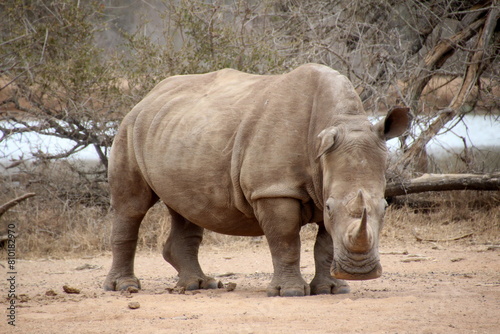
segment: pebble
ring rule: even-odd
[[[140,308],[140,306],[139,302],[131,302],[128,304],[128,308],[131,309],[136,309]]]

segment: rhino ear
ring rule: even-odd
[[[317,154],[316,159],[317,159],[332,147],[335,142],[335,138],[338,132],[338,130],[334,127],[330,127],[326,129],[325,129],[318,134],[318,139],[319,143],[317,147]]]
[[[393,107],[388,113],[386,117],[375,125],[375,129],[381,138],[388,140],[392,138],[398,137],[402,135],[409,127],[411,122],[411,117],[410,113],[409,108],[405,107]]]

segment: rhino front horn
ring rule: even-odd
[[[372,249],[373,245],[373,238],[371,229],[368,225],[367,212],[366,208],[364,208],[361,215],[361,220],[358,222],[354,222],[349,229],[347,241],[346,246],[351,252],[360,253],[367,253]]]

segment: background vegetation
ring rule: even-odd
[[[445,127],[451,130],[466,114],[473,113],[499,118],[499,2],[490,0],[461,1],[457,0],[402,1],[388,0],[326,1],[271,0],[147,1],[6,0],[0,4],[0,112],[0,144],[31,132],[71,140],[72,148],[54,154],[38,149],[15,159],[0,152],[3,182],[0,188],[0,203],[28,191],[35,192],[36,196],[5,215],[3,219],[17,222],[25,254],[36,249],[43,254],[59,249],[69,253],[108,250],[109,222],[106,178],[107,154],[120,120],[157,82],[170,75],[206,72],[228,67],[259,74],[284,73],[303,63],[314,62],[325,64],[348,76],[355,86],[369,114],[378,115],[396,104],[409,106],[414,114],[414,127],[401,142],[401,151],[391,163],[389,176],[393,179],[406,178],[432,169],[432,161],[428,161],[425,147],[429,140]],[[156,248],[168,227],[161,208],[155,208],[150,216],[166,224],[146,223],[140,240],[143,247]],[[100,159],[94,163],[64,159],[90,146]],[[465,164],[461,172],[482,172],[469,150],[456,154]],[[489,193],[487,205],[479,206],[491,222],[492,211],[498,213],[498,195]],[[494,218],[489,227],[498,228]]]

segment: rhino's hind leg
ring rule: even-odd
[[[113,259],[112,266],[108,274],[104,283],[104,289],[108,291],[119,291],[128,289],[130,287],[140,289],[140,283],[134,273],[134,260],[138,236],[138,230],[144,214],[136,216],[128,217],[117,212],[113,225],[111,238]]]
[[[176,212],[169,208],[172,219],[170,234],[164,246],[163,253],[164,259],[168,262],[178,271],[179,277],[177,284],[178,287],[182,287],[187,290],[208,289],[217,289],[221,283],[212,278],[205,275],[202,270],[198,260],[198,255],[199,247],[203,237],[203,233],[204,229],[192,223],[180,215]]]
[[[111,204],[113,209],[114,215],[111,237],[112,252],[113,258],[112,265],[104,283],[104,289],[110,291],[117,290],[115,291],[125,290],[130,287],[140,289],[140,283],[134,273],[134,260],[136,249],[140,224],[147,211],[155,204],[158,199],[156,195],[144,180],[141,174],[134,166],[129,164],[127,154],[122,150],[116,148],[112,154],[112,164],[110,161],[109,174],[109,179],[111,198]]]
[[[140,283],[134,273],[134,260],[137,242],[137,238],[138,228],[142,219],[143,218],[121,218],[117,217],[114,222],[112,236],[112,247],[113,259],[112,266],[108,274],[104,283],[104,289],[108,291],[119,291],[128,289],[130,287],[140,289]],[[131,228],[127,230],[127,226]]]
[[[336,294],[349,293],[350,289],[348,284],[345,281],[337,279],[331,276],[330,269],[333,257],[333,245],[332,238],[326,230],[323,223],[320,223],[314,248],[315,267],[316,271],[315,276],[310,284],[311,290],[311,294],[317,295],[318,294]]]

